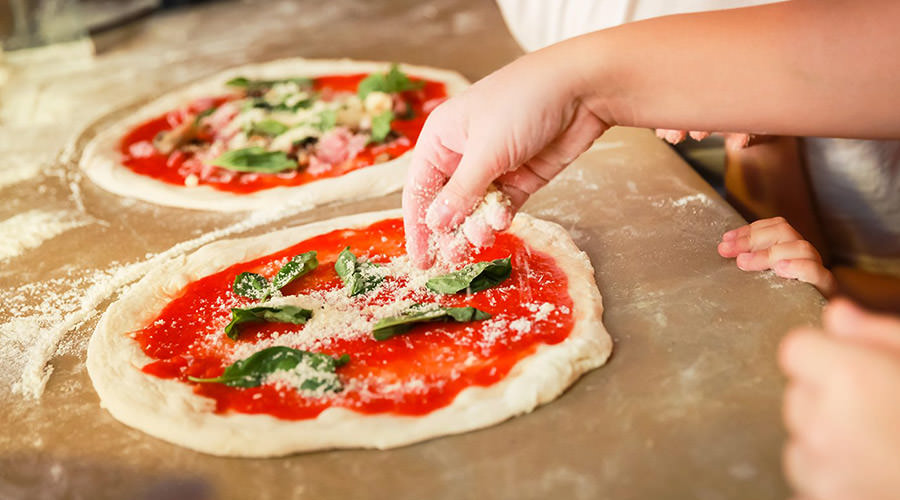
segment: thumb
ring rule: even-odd
[[[900,355],[900,319],[894,316],[872,313],[865,310],[848,300],[839,298],[830,302],[823,313],[823,325],[828,333],[841,338],[867,344],[872,347],[887,349]]]

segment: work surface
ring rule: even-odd
[[[557,401],[495,427],[388,451],[329,451],[268,460],[218,459],[173,446],[121,425],[100,408],[84,366],[86,342],[98,316],[122,288],[160,262],[219,238],[249,235],[332,216],[399,206],[399,195],[301,213],[221,215],[158,207],[106,194],[81,177],[74,165],[85,139],[116,116],[115,110],[226,66],[287,56],[340,57],[393,60],[452,68],[475,80],[519,54],[492,3],[475,0],[418,2],[218,3],[150,18],[95,38],[99,53],[91,58],[80,44],[9,60],[12,80],[3,91],[0,178],[0,236],[9,240],[1,249],[0,289],[6,306],[0,313],[0,498],[184,498],[329,499],[333,498],[450,499],[476,498],[757,499],[786,497],[778,459],[784,435],[778,419],[782,384],[773,356],[779,339],[790,326],[815,322],[823,300],[811,287],[763,273],[743,273],[715,252],[720,234],[744,221],[667,147],[645,130],[615,129],[525,206],[527,212],[562,224],[591,258],[605,305],[604,321],[616,344],[609,365],[586,375]],[[44,368],[47,359],[53,369],[42,395]],[[48,230],[59,235],[43,242]]]

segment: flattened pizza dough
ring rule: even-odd
[[[207,185],[178,185],[164,182],[135,172],[121,164],[120,143],[124,136],[138,125],[163,114],[180,108],[197,99],[214,97],[226,93],[224,83],[238,77],[265,80],[286,78],[349,75],[361,73],[387,72],[391,67],[390,63],[347,60],[315,60],[295,58],[233,68],[203,79],[193,84],[166,94],[148,103],[126,118],[99,132],[86,146],[79,166],[95,184],[112,193],[166,206],[219,211],[241,211],[283,206],[294,206],[306,209],[332,201],[347,201],[379,196],[395,191],[402,187],[409,160],[409,152],[385,162],[358,169],[337,177],[330,177],[297,186],[282,186],[246,193],[240,193],[218,190]],[[459,94],[470,83],[457,72],[427,67],[400,65],[399,69],[410,76],[443,83],[448,96]]]
[[[363,228],[380,221],[401,216],[399,210],[352,215],[249,238],[213,243],[188,256],[176,259],[146,276],[106,311],[91,338],[86,366],[102,404],[118,421],[175,444],[213,455],[267,457],[320,449],[365,447],[383,449],[490,426],[531,410],[556,398],[582,374],[605,363],[612,350],[612,342],[601,321],[602,303],[590,261],[559,225],[521,214],[517,215],[509,232],[526,243],[530,250],[553,256],[556,266],[564,272],[571,303],[572,328],[566,339],[554,344],[541,344],[529,355],[518,360],[504,377],[491,385],[466,387],[444,406],[424,414],[363,413],[341,407],[329,407],[313,418],[286,421],[266,414],[215,412],[215,400],[195,394],[190,383],[148,375],[140,369],[155,360],[145,355],[133,334],[155,320],[166,305],[179,296],[188,284],[242,262],[269,255],[313,237],[339,229]]]

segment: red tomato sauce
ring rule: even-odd
[[[431,300],[446,306],[472,306],[492,314],[492,320],[466,323],[429,323],[384,341],[376,341],[369,331],[336,339],[320,352],[335,356],[349,354],[352,361],[336,370],[345,387],[343,391],[326,397],[307,397],[293,388],[277,388],[274,384],[242,389],[215,383],[192,383],[186,377],[218,377],[231,362],[229,355],[240,343],[255,342],[284,331],[302,332],[304,325],[256,323],[242,330],[236,342],[224,335],[224,327],[231,318],[230,307],[246,307],[255,301],[234,295],[231,289],[235,276],[244,271],[257,272],[270,279],[279,268],[276,262],[310,250],[317,251],[319,265],[314,271],[293,281],[281,291],[286,295],[307,293],[311,290],[332,290],[344,287],[332,266],[339,252],[349,245],[356,255],[382,264],[404,253],[402,220],[392,218],[361,229],[333,231],[298,243],[277,253],[239,264],[186,285],[179,297],[171,301],[149,325],[133,335],[146,355],[156,360],[143,367],[143,372],[162,378],[177,379],[192,385],[195,394],[216,400],[216,413],[268,414],[286,420],[312,419],[328,407],[342,407],[366,414],[389,413],[407,415],[423,415],[448,405],[465,387],[489,386],[503,379],[517,362],[535,351],[540,344],[556,344],[567,338],[573,329],[572,300],[568,293],[567,278],[551,256],[526,247],[522,240],[508,233],[499,234],[493,246],[480,250],[473,260],[480,261],[512,256],[512,276],[500,285],[475,294],[437,295]],[[386,304],[401,298],[405,278],[390,278],[364,300],[370,305]],[[531,318],[530,330],[504,328],[501,332],[485,333],[499,321],[508,320],[504,325],[521,318]],[[555,306],[550,314],[535,316],[536,305],[546,302]],[[353,381],[377,381],[371,390],[355,390]],[[378,390],[390,384],[391,390]]]
[[[421,89],[403,92],[402,96],[412,110],[412,118],[399,117],[392,121],[391,129],[400,136],[390,142],[368,145],[354,157],[324,172],[311,174],[304,170],[287,171],[275,174],[262,174],[249,172],[235,172],[217,167],[208,167],[223,174],[199,177],[199,184],[234,193],[249,193],[281,186],[297,186],[325,178],[335,177],[375,164],[377,159],[384,161],[398,157],[413,147],[429,113],[438,102],[447,97],[444,83],[419,79],[410,77],[411,80],[425,82]],[[183,186],[186,178],[197,169],[181,168],[192,162],[199,162],[192,154],[176,151],[167,155],[154,151],[148,155],[154,138],[160,132],[170,130],[199,112],[239,98],[238,94],[195,100],[186,107],[188,113],[178,110],[164,114],[138,125],[124,136],[120,144],[120,149],[122,165],[137,173],[168,183]],[[357,86],[368,74],[345,75],[317,77],[313,81],[313,89],[322,92],[356,92]]]

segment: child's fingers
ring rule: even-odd
[[[767,227],[782,224],[787,224],[787,221],[781,217],[774,217],[772,218],[760,219],[744,226],[728,231],[722,235],[722,241],[731,241],[743,237],[749,236],[752,231],[757,231]]]
[[[756,251],[743,253],[739,254],[736,259],[736,263],[739,268],[746,271],[759,271],[769,269],[774,269],[776,263],[780,261],[797,259],[806,260],[813,260],[820,261],[819,254],[811,244],[805,240],[797,240],[784,243],[778,243],[768,248]]]
[[[827,333],[843,338],[864,342],[875,347],[879,347],[900,353],[900,320],[886,315],[874,314],[864,310],[846,299],[835,299],[829,303],[823,314],[823,323]]]
[[[755,226],[751,223],[749,231],[744,230],[730,240],[721,242],[718,247],[718,253],[724,257],[735,257],[741,253],[752,252],[768,248],[775,244],[804,239],[781,217],[759,221],[759,225]]]
[[[820,258],[811,259],[809,258],[778,260],[773,268],[777,275],[784,278],[795,279],[808,283],[816,287],[823,296],[828,297],[832,296],[836,291],[837,286],[836,281],[832,273],[822,265]]]

